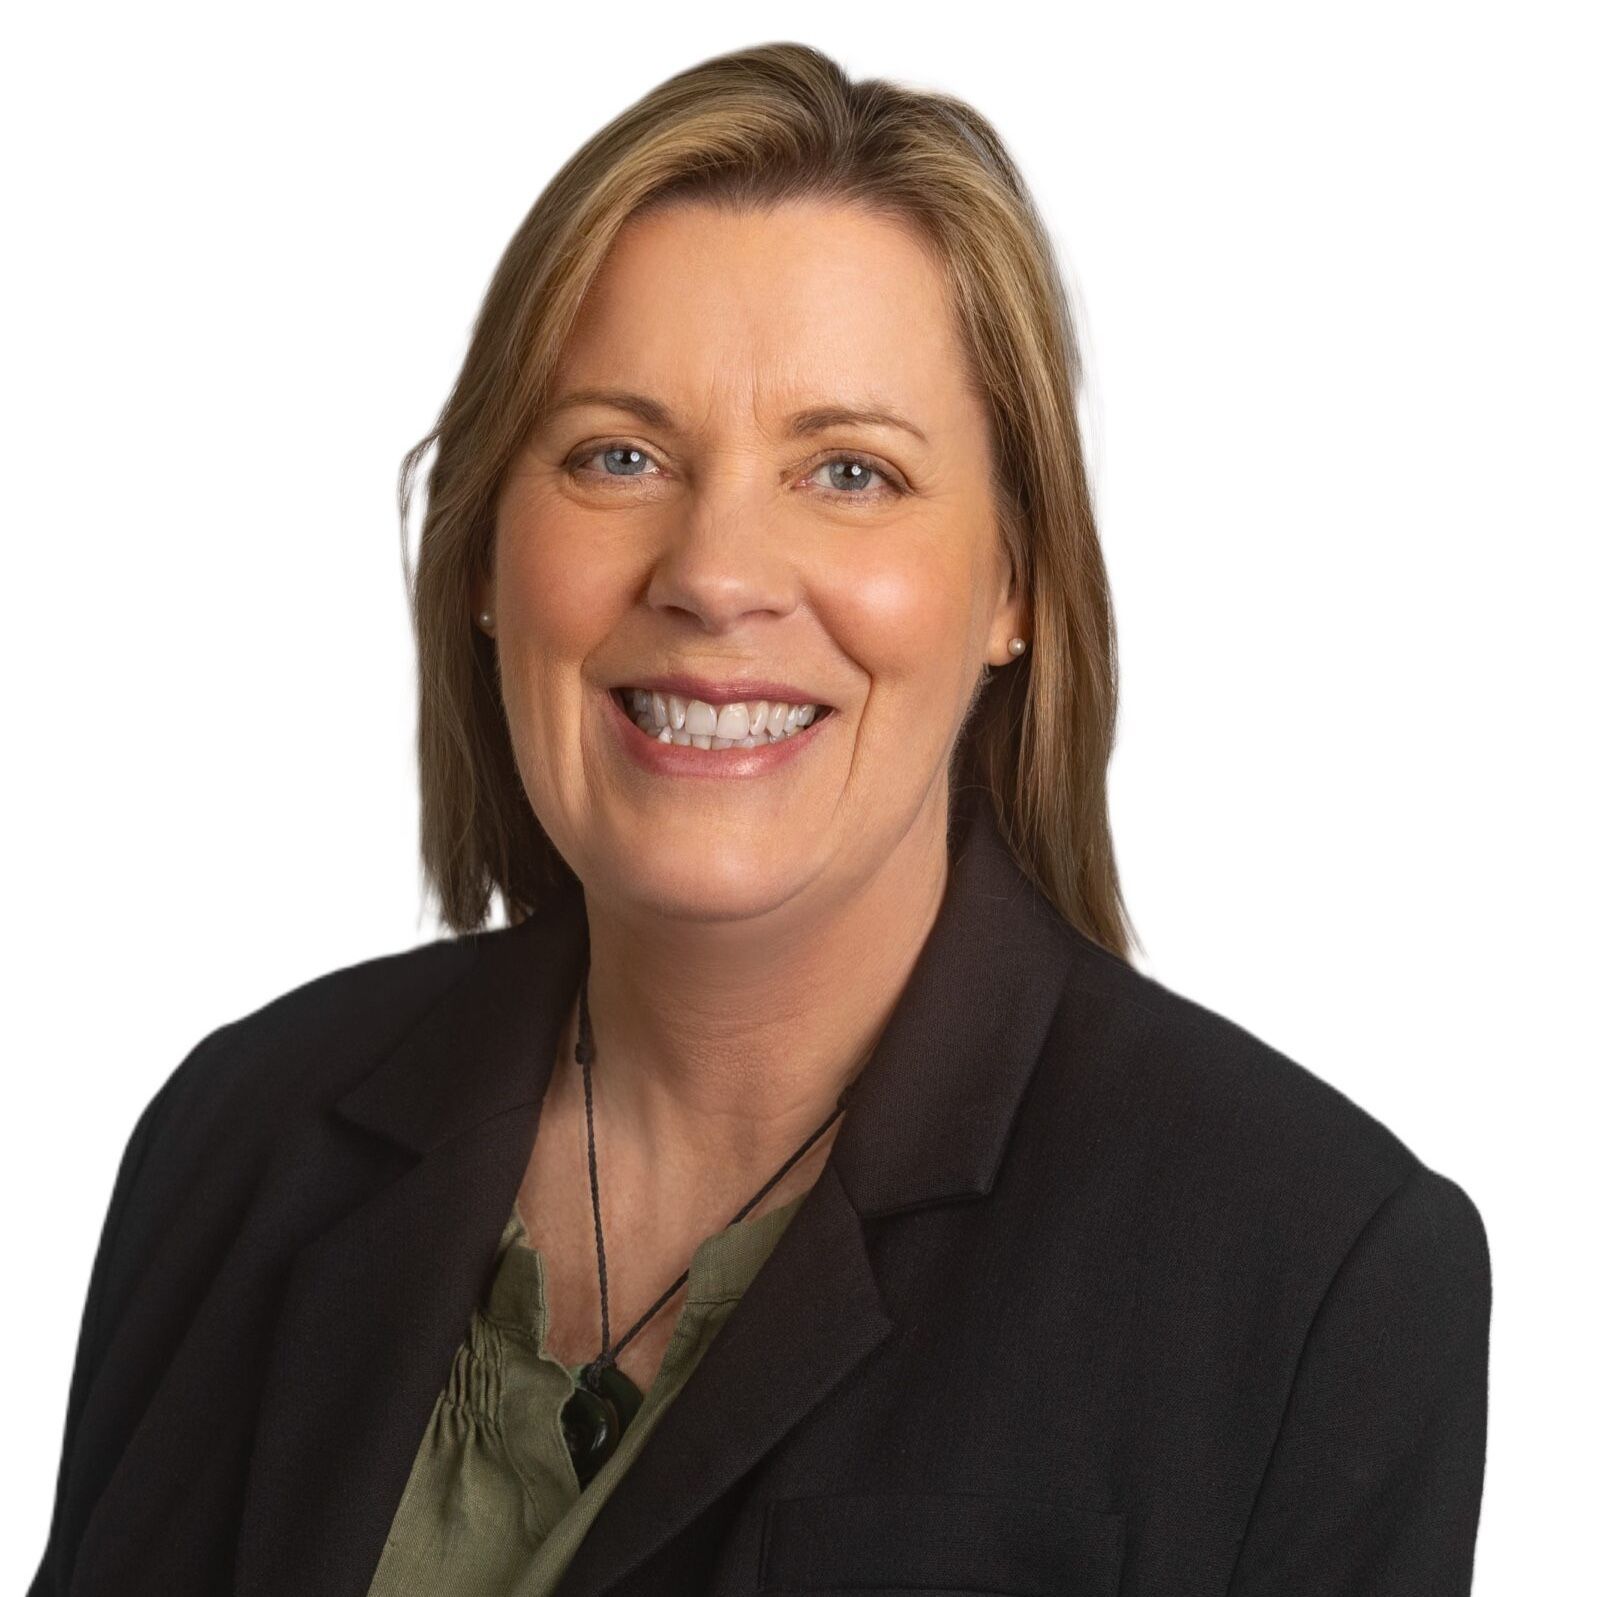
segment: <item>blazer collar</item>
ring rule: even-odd
[[[1023,1090],[1044,1042],[1072,956],[1085,942],[1029,880],[1004,842],[988,792],[972,788],[952,812],[950,874],[943,902],[902,994],[861,1077],[829,1156],[856,1210],[865,1218],[924,1203],[987,1194],[995,1180]],[[560,1033],[581,979],[588,937],[581,886],[567,885],[518,926],[471,935],[478,955],[466,974],[375,1070],[336,1103],[342,1116],[421,1155],[505,1113],[542,1102]]]
[[[374,1183],[371,1138],[331,1146],[316,1126],[288,1164],[354,1190],[340,1212],[294,1251],[274,1325],[237,1552],[235,1589],[244,1597],[294,1591],[309,1597],[363,1597],[441,1384],[483,1288],[531,1151],[559,1034],[580,980],[587,936],[581,890],[571,886],[518,926],[479,934],[466,973],[374,1071],[336,1102],[337,1115],[403,1151],[401,1172]],[[986,795],[954,815],[947,892],[907,984],[860,1078],[822,1171],[722,1330],[605,1503],[560,1582],[561,1597],[599,1597],[700,1517],[894,1331],[863,1221],[871,1216],[988,1194],[1082,939],[1029,882],[1005,846]]]

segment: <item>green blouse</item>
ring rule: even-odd
[[[701,1242],[690,1263],[685,1302],[656,1376],[614,1453],[582,1489],[564,1443],[559,1412],[576,1385],[576,1373],[545,1350],[548,1309],[543,1256],[531,1245],[515,1209],[503,1231],[490,1283],[470,1322],[423,1437],[367,1597],[544,1597],[560,1579],[593,1518],[760,1268],[805,1194],[786,1204],[732,1225]]]

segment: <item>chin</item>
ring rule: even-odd
[[[668,919],[705,922],[748,920],[778,908],[803,886],[802,874],[775,851],[768,851],[755,868],[730,855],[719,862],[709,860],[635,860],[610,872],[613,892],[620,898]]]

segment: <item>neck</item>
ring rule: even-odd
[[[596,1054],[591,1069],[597,1132],[609,1150],[602,1158],[628,1161],[628,1174],[608,1162],[605,1178],[668,1205],[695,1191],[730,1213],[755,1194],[833,1110],[841,1091],[863,1068],[906,983],[942,902],[947,878],[946,809],[927,808],[871,878],[830,899],[801,894],[759,923],[667,920],[586,895],[590,943],[588,1003]],[[815,1180],[842,1116],[759,1207],[767,1209]],[[577,1003],[573,1003],[557,1073],[557,1091],[582,1114],[582,1072],[573,1061]]]

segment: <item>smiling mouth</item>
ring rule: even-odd
[[[766,700],[739,701],[716,705],[700,700],[627,687],[609,690],[614,701],[642,733],[661,742],[704,749],[753,748],[786,740],[833,713],[830,705],[792,704]]]

